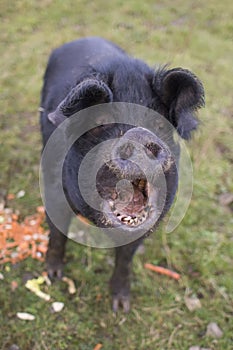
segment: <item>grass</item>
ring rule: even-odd
[[[36,206],[41,204],[38,182],[38,169],[41,147],[37,109],[39,104],[42,79],[48,56],[52,48],[78,37],[96,35],[102,36],[114,41],[131,53],[153,65],[159,63],[185,67],[194,71],[204,83],[206,94],[206,107],[200,114],[202,125],[189,146],[193,162],[195,181],[192,201],[184,220],[173,233],[166,235],[162,229],[146,241],[146,254],[135,256],[132,289],[132,311],[127,317],[120,312],[115,318],[111,311],[107,283],[112,271],[111,263],[112,252],[108,250],[89,249],[69,241],[65,274],[73,278],[79,291],[72,298],[61,281],[48,288],[53,300],[64,301],[65,309],[59,314],[51,313],[50,303],[43,302],[24,288],[25,274],[40,275],[44,268],[43,264],[29,259],[14,266],[0,266],[5,279],[1,281],[0,298],[0,349],[5,350],[15,343],[23,350],[71,349],[90,350],[99,342],[103,344],[102,349],[184,350],[196,345],[213,350],[229,350],[233,348],[233,286],[232,271],[233,261],[232,210],[219,204],[219,195],[233,192],[232,165],[233,161],[232,150],[233,113],[232,102],[233,47],[232,42],[232,5],[229,0],[195,1],[170,0],[141,2],[136,0],[107,2],[102,0],[94,1],[55,1],[45,0],[37,1],[17,0],[10,2],[3,0],[0,5],[0,53],[1,57],[0,74],[0,124],[1,128],[0,149],[1,172],[0,181],[0,193],[17,193],[22,189],[26,191],[25,197],[11,201],[11,206],[20,211],[22,216],[34,213]],[[171,266],[183,275],[180,283],[144,270],[143,266],[145,262]],[[221,339],[213,339],[204,335],[208,322],[216,322],[223,331]],[[186,293],[199,297],[203,307],[191,313],[187,308],[184,300]],[[37,318],[32,322],[21,321],[15,317],[17,311],[32,312]],[[19,287],[13,292],[11,288],[11,281],[17,281]]]

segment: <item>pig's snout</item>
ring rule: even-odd
[[[170,167],[172,162],[171,154],[168,148],[165,143],[154,134],[150,131],[141,127],[137,127],[129,130],[124,134],[114,146],[112,150],[112,159],[116,166],[124,172],[130,173],[136,176],[140,176],[140,172],[146,169],[151,171],[158,165],[162,167],[163,171],[167,171]]]
[[[148,130],[140,127],[129,129],[121,138],[119,138],[114,144],[111,150],[111,160],[102,167],[98,173],[97,178],[97,188],[101,196],[104,200],[103,210],[105,214],[106,221],[111,223],[112,226],[119,226],[132,230],[145,223],[147,227],[152,227],[158,219],[162,212],[165,203],[167,190],[166,185],[165,173],[169,172],[171,165],[175,163],[167,145],[154,134]]]
[[[140,144],[140,146],[134,145],[131,140],[123,142],[116,151],[118,158],[125,160],[130,159],[134,154],[134,152],[138,152],[139,151],[138,147],[142,146],[144,147],[143,151],[145,152],[145,155],[151,159],[154,159],[159,158],[159,154],[160,154],[162,150],[162,146],[155,142],[149,142],[144,144]]]

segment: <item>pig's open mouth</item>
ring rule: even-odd
[[[118,190],[120,191],[115,191],[114,196],[117,199],[108,201],[110,207],[112,212],[115,216],[120,222],[129,226],[137,226],[143,223],[146,219],[148,215],[149,211],[149,206],[147,205],[148,201],[148,182],[144,179],[135,179],[132,183],[128,182],[128,190],[123,188]]]
[[[136,227],[142,224],[154,215],[156,211],[157,193],[156,189],[149,183],[145,177],[141,177],[133,179],[129,177],[124,178],[120,178],[110,171],[105,169],[105,177],[97,182],[97,187],[100,194],[104,200],[103,211],[107,222],[112,226],[125,225],[129,227]]]

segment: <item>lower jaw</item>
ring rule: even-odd
[[[105,200],[103,207],[103,211],[105,219],[107,226],[118,228],[119,230],[126,231],[131,231],[129,232],[140,230],[142,229],[144,232],[144,229],[148,231],[152,229],[156,224],[162,212],[162,208],[157,208],[157,191],[153,190],[149,197],[147,205],[144,208],[140,213],[136,213],[133,215],[128,215],[123,213],[120,215],[116,216],[113,211],[109,203],[109,201]]]
[[[120,224],[126,225],[130,227],[136,227],[144,223],[147,218],[151,209],[149,206],[146,206],[139,212],[131,214],[127,213],[120,213],[116,210],[118,209],[111,208],[113,214],[117,220]]]

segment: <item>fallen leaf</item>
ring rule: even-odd
[[[224,193],[219,196],[219,201],[220,205],[224,206],[228,206],[233,203],[233,193]]]
[[[35,319],[35,316],[29,313],[23,312],[17,312],[17,314],[16,314],[18,318],[22,320],[26,320],[31,321]]]
[[[67,277],[63,276],[62,281],[68,284],[68,290],[70,294],[75,294],[76,292],[76,288],[74,282],[74,281]]]
[[[42,272],[42,275],[46,284],[48,285],[46,286],[51,286],[52,283],[48,276],[48,275],[47,271],[43,271],[45,272]]]
[[[94,348],[93,350],[100,350],[101,349],[103,345],[100,343],[98,343]]]
[[[53,302],[52,304],[52,308],[54,312],[58,312],[62,311],[62,310],[64,307],[64,303],[60,302]]]
[[[44,283],[45,281],[44,277],[42,276],[41,276],[36,279],[32,279],[27,281],[25,285],[25,287],[31,291],[39,297],[47,301],[49,301],[51,297],[50,296],[50,295],[45,293],[40,290],[40,285]]]
[[[101,320],[100,322],[100,326],[103,328],[107,328],[107,326],[105,322]]]
[[[190,312],[197,310],[195,309],[200,309],[202,306],[200,301],[197,297],[191,296],[193,297],[185,297],[185,304],[187,307],[189,311],[192,311]]]
[[[25,191],[24,190],[20,190],[17,194],[16,196],[18,199],[24,197],[25,195]]]
[[[221,338],[223,336],[223,332],[222,331],[217,324],[218,323],[212,322],[208,324],[206,334],[208,336],[210,336],[214,338]]]
[[[12,344],[8,349],[9,350],[20,350],[20,349],[16,344]]]

